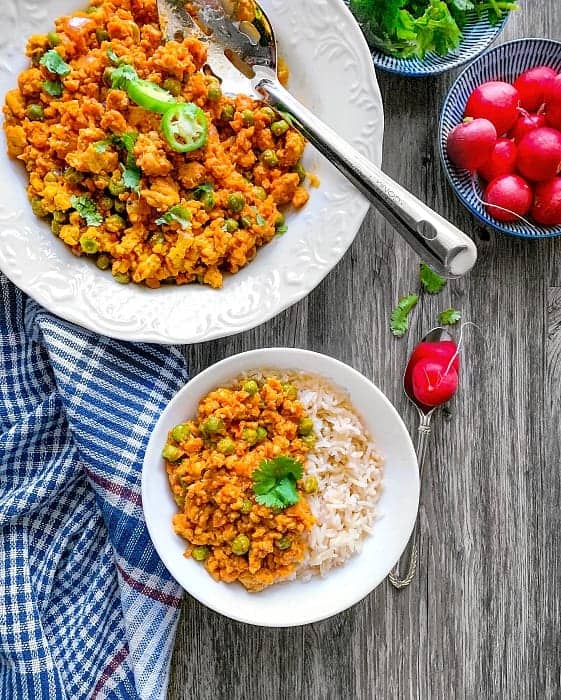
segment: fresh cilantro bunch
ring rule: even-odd
[[[257,469],[252,473],[253,489],[258,503],[267,507],[283,509],[298,502],[299,498],[296,483],[303,476],[303,467],[301,463],[290,457],[281,455],[271,460],[262,461]]]
[[[508,11],[517,9],[517,3],[510,0],[350,0],[351,9],[360,23],[370,44],[385,52],[400,58],[407,58],[415,56],[422,59],[428,51],[432,51],[444,56],[458,47],[462,39],[462,30],[474,12],[478,17],[486,16],[491,24],[496,24]]]

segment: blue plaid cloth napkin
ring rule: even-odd
[[[118,342],[101,337],[56,318],[29,299],[0,274],[0,696],[3,700],[158,699],[165,698],[173,643],[182,594],[154,551],[143,518],[140,490],[141,465],[149,435],[163,407],[186,380],[185,363],[178,349]]]

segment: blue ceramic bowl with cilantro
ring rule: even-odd
[[[517,3],[510,0],[411,0],[355,0],[345,0],[361,27],[371,49],[373,61],[376,67],[386,71],[412,77],[419,77],[440,74],[466,63],[481,54],[501,33],[512,10],[517,9]]]
[[[419,481],[416,455],[409,435],[398,413],[380,390],[360,373],[336,359],[301,349],[273,348],[252,351],[230,357],[210,367],[192,379],[170,402],[156,423],[145,454],[142,475],[142,503],[147,526],[155,548],[169,572],[188,593],[213,610],[241,622],[267,627],[289,627],[318,621],[345,610],[366,596],[385,579],[406,546],[416,517],[419,497]],[[364,489],[360,500],[372,499],[376,515],[371,533],[362,540],[362,551],[335,568],[331,568],[324,577],[314,576],[309,581],[297,580],[276,583],[258,592],[248,592],[241,584],[216,581],[194,556],[184,557],[188,543],[173,532],[172,518],[179,512],[169,485],[162,450],[174,428],[197,417],[199,402],[211,392],[219,388],[232,386],[241,377],[258,373],[265,377],[294,372],[322,378],[344,394],[384,461],[380,489],[379,475],[372,482],[362,473],[360,479]],[[346,535],[343,516],[325,515],[323,505],[317,517],[332,531]],[[324,491],[328,501],[336,485],[323,476],[324,485],[316,482],[318,499]],[[278,455],[253,473],[255,501],[262,492],[255,474],[282,457]],[[323,432],[318,438],[323,450],[329,447]],[[237,536],[232,542],[232,553],[243,556],[248,551],[235,551]],[[315,400],[320,412],[323,407],[321,393]],[[312,549],[314,545],[313,529],[307,544]],[[340,437],[334,449],[341,450]],[[286,484],[282,489],[282,497],[286,498]],[[280,492],[281,483],[273,486]],[[267,487],[268,497],[273,492]]]

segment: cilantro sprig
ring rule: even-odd
[[[96,227],[101,225],[103,218],[99,211],[95,202],[87,196],[71,196],[71,205],[86,222],[88,226]]]
[[[455,325],[460,321],[462,316],[460,311],[450,308],[443,311],[439,314],[438,319],[440,325]]]
[[[60,76],[64,77],[70,74],[71,68],[64,60],[60,54],[55,49],[51,49],[43,55],[40,61],[40,65],[45,67],[50,72]]]
[[[171,208],[162,216],[154,222],[158,225],[164,225],[173,222],[179,223],[183,229],[189,228],[191,219],[191,214],[189,210],[180,205],[176,205]]]
[[[400,299],[396,307],[392,312],[390,328],[394,336],[399,337],[403,337],[408,329],[409,327],[409,315],[418,303],[419,296],[415,294],[411,294]]]
[[[253,488],[258,503],[267,507],[283,509],[298,502],[300,497],[297,490],[296,483],[303,476],[303,467],[301,463],[290,457],[281,455],[271,460],[264,460],[252,474]]]
[[[434,270],[424,263],[420,263],[420,280],[424,290],[430,294],[438,294],[443,290],[447,283],[446,279],[437,274]]]

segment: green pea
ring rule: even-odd
[[[241,513],[246,515],[250,513],[251,511],[253,506],[252,502],[248,499],[244,498],[240,510]]]
[[[110,267],[111,263],[111,259],[108,255],[104,254],[102,254],[97,257],[96,264],[96,266],[101,270],[106,270]]]
[[[271,168],[276,167],[279,163],[277,155],[275,151],[271,149],[266,149],[261,155],[261,159],[264,165]]]
[[[231,545],[231,549],[233,554],[240,556],[245,555],[249,551],[250,547],[250,539],[245,535],[238,535],[233,541]]]
[[[288,384],[282,384],[283,394],[290,400],[296,400],[298,395],[297,389],[294,385]]]
[[[310,435],[313,431],[314,427],[312,419],[308,417],[303,417],[299,422],[299,435],[304,436]]]
[[[284,225],[286,220],[285,215],[281,212],[279,212],[279,213],[275,220],[275,226],[278,227]]]
[[[309,434],[311,435],[303,436],[302,438],[302,442],[311,449],[315,447],[317,440],[316,436],[313,434]]]
[[[175,426],[171,432],[173,439],[177,442],[182,442],[188,439],[191,435],[191,428],[189,424],[183,423]]]
[[[204,207],[207,212],[211,211],[215,205],[215,199],[213,191],[206,191],[201,195],[200,200]]]
[[[114,198],[108,195],[102,195],[98,201],[98,207],[103,210],[108,211],[112,210],[114,203]]]
[[[242,433],[243,440],[247,442],[248,444],[252,445],[256,444],[257,440],[257,431],[253,429],[244,429]]]
[[[305,169],[302,163],[300,162],[295,166],[294,171],[298,174],[300,183],[302,183],[305,181],[307,174]]]
[[[240,192],[236,192],[229,195],[228,200],[228,207],[232,212],[237,213],[241,212],[245,205],[245,199],[244,195]]]
[[[47,40],[51,48],[54,48],[60,44],[62,40],[60,36],[60,35],[55,32],[49,32],[47,35]]]
[[[219,432],[224,429],[223,421],[219,418],[211,416],[202,424],[201,429],[205,434],[214,434]]]
[[[118,214],[114,214],[106,218],[105,225],[108,231],[115,233],[122,230],[126,227],[126,223],[124,219]]]
[[[44,121],[44,110],[42,104],[32,103],[26,109],[26,115],[30,121]]]
[[[114,206],[114,208],[117,213],[122,214],[126,212],[126,202],[122,201],[119,199],[115,199]]]
[[[115,67],[109,66],[110,67],[106,67],[103,73],[103,77],[102,77],[104,85],[109,88],[112,88],[112,77],[115,70]]]
[[[126,284],[130,283],[130,275],[127,271],[127,273],[114,273],[113,276],[116,282],[120,284]]]
[[[116,178],[114,177],[109,181],[108,189],[111,194],[116,197],[124,193],[127,189],[120,176]]]
[[[256,186],[253,191],[255,196],[257,200],[263,201],[267,199],[267,194],[266,190],[262,187],[258,186]]]
[[[217,450],[222,454],[227,455],[232,455],[235,451],[235,445],[234,441],[230,438],[224,438],[218,442],[217,446]]]
[[[222,121],[227,121],[229,122],[233,120],[235,115],[235,110],[234,105],[228,104],[223,106],[220,117]]]
[[[48,213],[45,209],[43,204],[43,200],[39,197],[33,197],[31,200],[31,205],[33,213],[38,217],[42,218],[46,217]]]
[[[239,225],[237,221],[234,219],[230,218],[225,220],[225,227],[227,232],[232,233],[233,233],[239,229]]]
[[[276,541],[276,546],[281,550],[287,550],[291,548],[292,544],[292,540],[287,536],[285,536]]]
[[[180,81],[174,78],[167,78],[163,84],[163,88],[173,95],[174,97],[178,97],[182,92],[182,85]]]
[[[98,10],[98,7],[94,5],[91,5],[84,11],[88,14],[96,14]]]
[[[58,180],[58,176],[54,172],[50,172],[45,175],[44,180],[46,182],[57,182]]]
[[[312,476],[310,477],[306,477],[303,482],[303,486],[304,492],[308,494],[315,493],[318,489],[318,481],[316,477]]]
[[[289,129],[289,125],[286,120],[283,119],[275,122],[271,125],[271,131],[275,137],[279,137],[286,133]]]
[[[62,228],[62,224],[54,220],[51,223],[51,229],[52,233],[58,236],[60,233]]]
[[[241,112],[242,119],[244,126],[249,127],[254,125],[254,113],[250,110],[246,109]]]
[[[84,234],[80,239],[80,244],[82,251],[88,254],[96,254],[99,250],[99,246],[98,242],[94,239]]]
[[[218,83],[212,83],[208,88],[207,92],[207,96],[210,101],[215,101],[219,100],[222,96],[222,91]]]
[[[97,40],[100,44],[104,41],[108,41],[110,38],[108,31],[104,28],[99,26],[96,30],[96,36]]]
[[[169,443],[167,443],[164,448],[162,452],[162,457],[166,460],[172,462],[177,462],[182,458],[184,454],[183,450],[176,446]]]
[[[192,556],[196,561],[201,562],[205,561],[208,557],[210,553],[209,547],[204,546],[195,547],[192,551]]]
[[[251,395],[255,395],[259,390],[259,386],[255,380],[249,380],[243,383],[242,387],[243,391],[244,391]]]
[[[54,211],[53,214],[53,221],[54,221],[60,224],[66,223],[67,219],[67,215],[66,212],[62,211]]]
[[[256,434],[257,442],[261,442],[266,439],[267,439],[268,435],[267,430],[260,426],[257,429]]]
[[[266,106],[260,109],[260,114],[264,117],[269,121],[271,121],[275,118],[276,114],[274,110],[270,107]]]
[[[71,167],[68,167],[64,172],[63,177],[68,184],[76,185],[82,183],[86,176],[84,173],[78,171]]]

